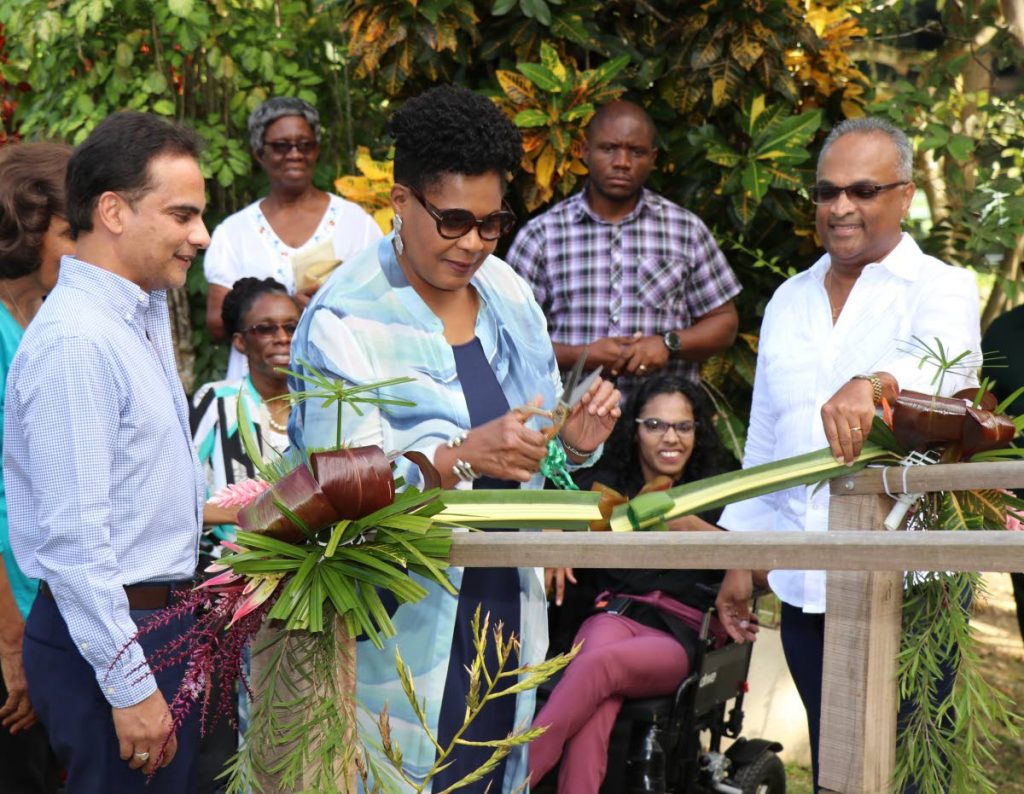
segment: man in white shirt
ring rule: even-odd
[[[827,138],[818,161],[817,182],[810,192],[816,206],[816,227],[827,253],[806,271],[786,280],[767,304],[762,326],[744,468],[830,446],[837,460],[852,462],[858,455],[883,396],[891,403],[902,388],[948,395],[977,383],[973,369],[957,370],[932,383],[936,372],[910,347],[916,337],[931,346],[937,338],[952,356],[968,350],[973,366],[981,360],[978,294],[972,274],[926,255],[900,227],[916,190],[912,181],[912,150],[905,135],[883,119],[863,118],[843,121]],[[816,781],[818,776],[817,761],[825,609],[825,572],[780,570],[769,573],[768,582],[783,603],[782,638],[787,661],[807,711]],[[829,491],[803,486],[727,506],[719,523],[724,529],[739,531],[788,530],[827,531]],[[737,640],[754,638],[742,621],[749,617],[750,571],[729,571],[719,598],[720,616]]]

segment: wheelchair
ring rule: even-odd
[[[692,671],[673,694],[654,698],[625,701],[612,731],[607,772],[600,794],[784,794],[786,787],[785,767],[777,753],[783,749],[780,743],[763,739],[742,738],[743,708],[753,644],[728,642],[718,647],[711,631],[712,609],[705,611],[691,666]],[[552,770],[541,784],[530,789],[536,794],[554,794],[557,787],[557,770]],[[554,680],[545,683],[537,693],[543,702],[556,685]],[[722,750],[726,739],[734,740],[727,749]]]

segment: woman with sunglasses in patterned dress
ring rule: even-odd
[[[314,176],[321,143],[320,115],[312,105],[296,97],[272,97],[256,108],[247,120],[252,155],[265,172],[269,182],[269,193],[224,220],[215,230],[203,261],[208,287],[206,323],[214,339],[231,341],[231,333],[222,325],[221,306],[228,291],[242,277],[275,278],[305,307],[315,288],[296,284],[293,260],[301,252],[329,242],[335,259],[344,262],[383,236],[375,221],[357,205],[314,186]],[[236,379],[245,373],[244,358],[233,346],[226,378]]]
[[[713,587],[722,579],[722,571],[656,570],[580,570],[577,578],[569,568],[565,575],[578,586],[569,590],[561,621],[555,616],[554,643],[562,627],[560,623],[583,610],[590,614],[568,645],[584,642],[581,651],[565,671],[533,725],[548,727],[529,747],[530,784],[537,785],[559,761],[558,794],[597,794],[605,777],[611,731],[624,699],[653,697],[673,693],[689,672],[689,657],[697,634],[691,627],[652,604],[620,598],[618,594],[646,596],[658,590],[665,597],[704,612],[713,603]],[[623,408],[623,415],[606,444],[602,461],[576,478],[582,488],[597,481],[632,498],[646,485],[664,487],[702,479],[730,468],[712,425],[712,411],[699,386],[673,376],[659,376],[641,383]],[[698,516],[688,516],[669,523],[671,530],[713,530],[718,510]]]
[[[408,376],[414,380],[381,390],[382,395],[407,400],[415,405],[366,406],[361,415],[343,408],[343,435],[351,445],[378,445],[387,452],[417,450],[433,462],[446,488],[540,488],[544,480],[538,468],[547,451],[546,421],[520,409],[532,403],[552,410],[560,380],[544,318],[527,284],[493,253],[501,236],[509,232],[516,220],[503,201],[509,175],[517,169],[523,154],[520,133],[492,102],[466,89],[443,85],[406,102],[392,117],[388,129],[395,141],[394,233],[335,272],[306,309],[293,345],[292,367],[302,373],[307,366],[355,385]],[[532,568],[448,568],[447,574],[460,593],[455,596],[420,577],[429,594],[422,601],[397,608],[393,617],[398,636],[385,641],[383,652],[362,641],[356,652],[356,692],[363,728],[372,736],[377,715],[388,704],[393,736],[403,755],[405,771],[414,779],[423,779],[436,761],[437,751],[404,698],[395,670],[396,649],[410,668],[418,696],[425,698],[425,722],[444,748],[451,742],[465,715],[468,678],[465,668],[475,657],[470,621],[478,604],[493,628],[500,620],[506,640],[514,633],[522,643],[518,664],[540,663],[546,649],[545,597],[541,573]],[[557,434],[571,465],[595,459],[619,412],[618,394],[609,382],[597,381]],[[533,717],[532,691],[491,700],[463,738],[478,741],[501,739]],[[306,401],[295,408],[291,437],[299,450],[333,445],[337,428],[337,410]],[[526,778],[525,747],[517,747],[470,789],[510,793]],[[492,747],[459,745],[450,766],[433,779],[430,791],[443,791],[490,758]],[[423,485],[419,472],[399,458],[396,473],[413,485]],[[487,668],[496,670],[495,654],[488,652]]]

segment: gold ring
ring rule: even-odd
[[[136,758],[143,762],[147,761],[150,757],[150,753],[148,752],[137,752],[134,754]]]
[[[647,371],[646,370],[646,366],[644,365],[639,365],[638,367],[638,371],[641,372]]]
[[[857,427],[851,427],[850,429],[851,433],[854,432],[861,432],[861,427],[859,426],[855,426]]]

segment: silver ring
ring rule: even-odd
[[[134,755],[135,757],[144,762],[150,758],[150,754],[147,750],[147,752],[136,752]]]
[[[646,369],[646,365],[639,365],[637,369],[638,372],[645,372],[647,368]]]
[[[850,429],[851,433],[854,432],[862,432],[860,425],[855,427],[851,427]]]

